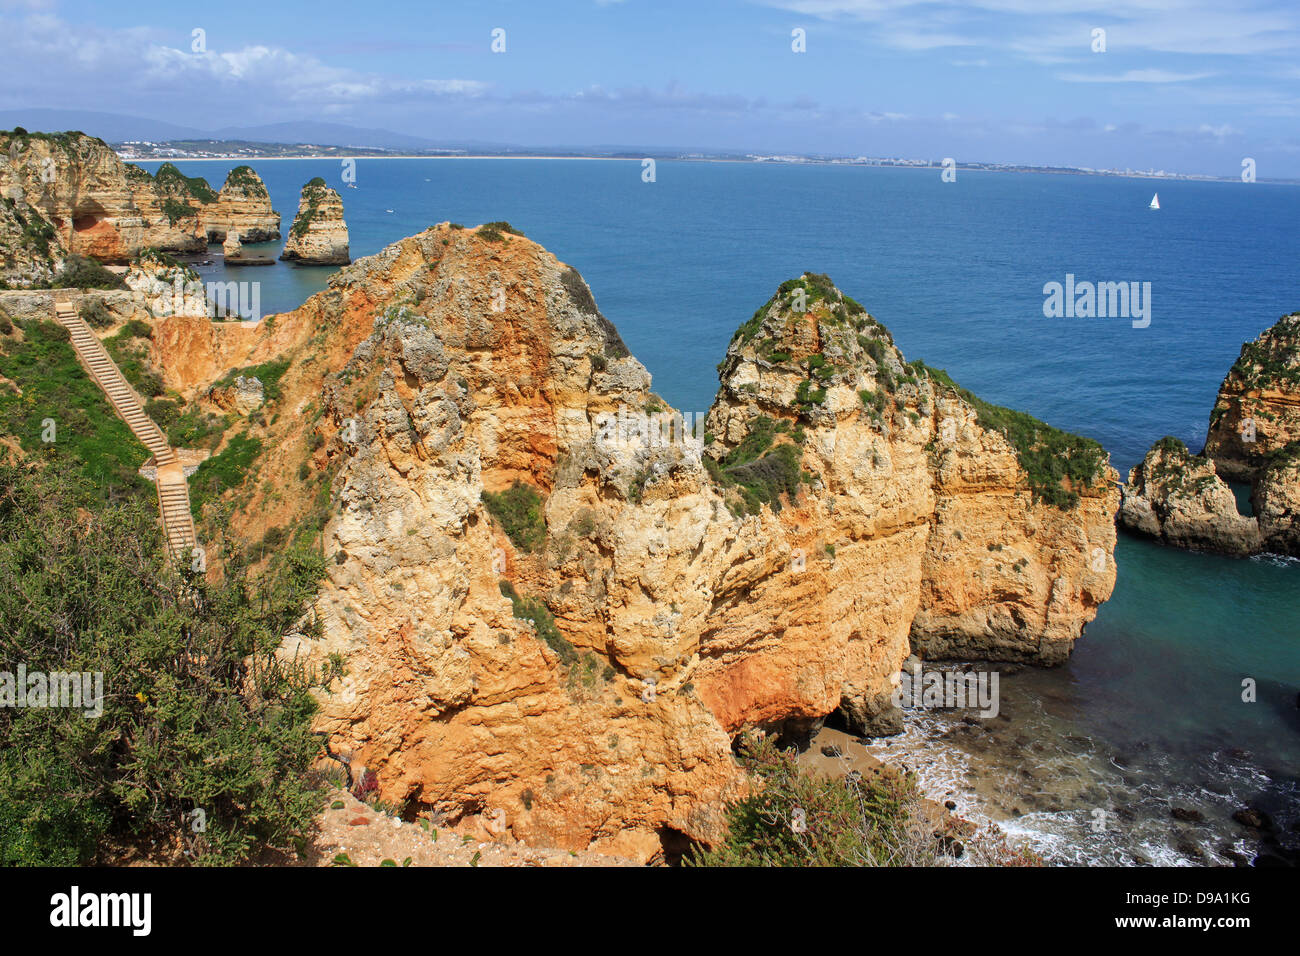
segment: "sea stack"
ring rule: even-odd
[[[1191,455],[1185,444],[1175,437],[1166,436],[1148,451],[1142,462],[1133,468],[1123,489],[1119,523],[1128,530],[1154,537],[1171,546],[1241,555],[1257,552],[1261,545],[1258,525],[1254,518],[1239,514],[1234,493],[1216,473],[1214,464],[1208,457]]]
[[[1176,439],[1166,438],[1157,443],[1131,475],[1119,521],[1128,529],[1154,535],[1171,545],[1246,554],[1264,551],[1300,556],[1300,313],[1291,313],[1246,344],[1218,390],[1202,456],[1190,456]],[[1253,516],[1238,516],[1225,481],[1250,482]]]
[[[313,265],[347,265],[350,261],[347,227],[344,220],[342,200],[338,193],[326,185],[323,179],[317,177],[307,183],[302,190],[299,208],[289,235],[281,260]]]
[[[251,167],[244,165],[232,169],[215,201],[203,209],[202,219],[209,243],[222,242],[233,233],[241,243],[277,241],[281,238],[281,215],[272,208],[269,193],[260,177]]]

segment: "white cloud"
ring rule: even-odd
[[[1157,69],[1146,69],[1144,70],[1130,70],[1120,74],[1104,74],[1072,73],[1058,74],[1058,78],[1067,82],[1090,83],[1178,83],[1195,81],[1208,78],[1217,74],[1207,72],[1199,73],[1181,73]]]

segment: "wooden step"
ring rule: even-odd
[[[141,399],[133,390],[101,342],[67,302],[55,302],[55,317],[68,330],[74,350],[94,381],[109,400],[115,411],[142,443],[152,452],[156,469],[175,464],[177,456],[160,427],[145,412]],[[196,540],[187,485],[183,472],[177,481],[175,475],[164,476],[158,471],[156,481],[160,517],[168,549],[176,561],[188,561]]]

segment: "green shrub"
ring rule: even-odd
[[[499,493],[483,492],[482,501],[516,547],[528,552],[537,551],[544,544],[546,537],[546,526],[543,511],[544,499],[534,488],[516,480],[511,487]]]
[[[88,298],[82,302],[78,310],[79,317],[93,328],[102,329],[111,326],[114,322],[114,318],[102,299],[96,298]]]
[[[494,221],[481,225],[477,231],[478,236],[489,242],[501,242],[507,234],[523,236],[523,233],[504,221]]]
[[[751,794],[727,806],[728,834],[724,842],[710,849],[696,848],[684,861],[692,866],[751,866],[764,867],[933,865],[940,861],[944,844],[933,837],[934,827],[924,819],[922,801],[913,777],[884,771],[861,779],[823,777],[800,769],[793,749],[783,751],[768,738],[747,738],[742,744],[742,762],[754,785]]]
[[[127,288],[123,278],[93,260],[74,255],[66,260],[62,269],[50,285],[54,288],[118,290]]]
[[[535,598],[521,596],[509,582],[504,580],[499,583],[500,592],[511,601],[513,616],[518,619],[532,621],[537,636],[557,653],[564,665],[571,665],[578,660],[577,651],[559,630],[550,611],[542,601]]]
[[[8,584],[0,592],[0,661],[24,661],[29,671],[102,673],[103,713],[94,719],[68,708],[0,708],[0,865],[81,865],[115,860],[101,856],[107,846],[130,846],[170,856],[158,862],[234,863],[268,847],[287,849],[306,834],[321,797],[309,768],[320,744],[310,730],[315,675],[279,662],[274,651],[302,614],[324,570],[319,554],[288,553],[255,582],[240,563],[229,561],[219,584],[180,575],[166,561],[154,502],[142,501],[84,509],[90,491],[56,469],[28,470],[0,466],[0,570]],[[192,825],[194,810],[202,810],[205,827],[198,833]]]

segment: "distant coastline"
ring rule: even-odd
[[[556,153],[433,152],[398,153],[361,148],[351,151],[341,147],[328,147],[329,151],[270,154],[263,155],[246,152],[218,154],[186,155],[170,151],[165,154],[141,155],[125,147],[132,144],[109,144],[123,161],[131,163],[164,162],[257,162],[342,159],[391,160],[561,160],[643,162],[648,157],[657,161],[765,165],[803,165],[906,169],[935,171],[945,169],[941,163],[919,160],[838,157],[834,158],[746,155],[722,155],[714,156],[646,153],[605,155]],[[1239,183],[1238,178],[1176,173],[1162,170],[1101,170],[1082,167],[1024,165],[1000,163],[959,163],[954,166],[960,172],[1006,172],[1183,182]],[[1300,185],[1297,179],[1261,179],[1251,185]]]

